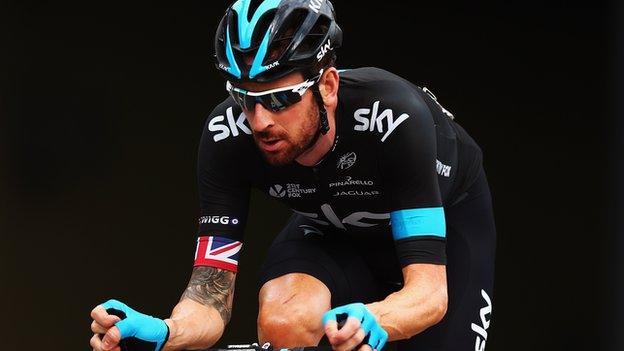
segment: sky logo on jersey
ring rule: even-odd
[[[376,129],[378,133],[383,133],[381,140],[383,143],[391,133],[403,122],[410,116],[405,113],[401,114],[395,121],[393,111],[390,109],[384,109],[380,114],[380,101],[375,101],[373,105],[372,110],[367,108],[361,108],[355,111],[354,116],[355,120],[361,124],[354,126],[354,130],[359,131],[368,131],[372,132]]]
[[[490,298],[488,294],[482,289],[481,294],[486,303],[486,306],[482,307],[479,312],[481,325],[471,323],[471,328],[474,332],[478,334],[476,337],[474,351],[484,351],[485,349],[487,338],[488,337],[487,330],[489,327],[491,319],[492,307],[492,303]],[[486,319],[486,315],[490,315],[490,319]]]
[[[246,117],[242,112],[235,121],[235,118],[234,120],[233,107],[227,108],[225,116],[221,115],[213,117],[208,123],[208,130],[212,132],[218,132],[213,137],[214,142],[218,142],[231,136],[235,137],[241,134],[240,131],[251,136],[252,133],[249,127],[245,125]],[[227,125],[224,123],[227,118]]]
[[[347,224],[358,227],[366,228],[376,226],[380,224],[390,225],[390,213],[373,213],[365,211],[361,211],[352,213],[341,220],[329,204],[323,204],[321,207],[321,212],[329,222],[320,219],[319,214],[300,211],[292,209],[293,211],[304,216],[321,225],[327,225],[331,224],[340,229],[347,230],[345,224]],[[373,220],[373,223],[368,222]]]
[[[243,247],[241,242],[226,238],[213,236],[203,236],[198,238],[195,255],[194,266],[208,266],[228,270],[233,272],[237,272],[237,268],[240,250]]]
[[[324,233],[317,228],[309,225],[299,225],[299,228],[302,229],[304,237],[310,237],[315,236],[320,237],[324,236]]]

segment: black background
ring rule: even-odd
[[[146,313],[166,318],[187,284],[191,269],[198,207],[194,162],[205,117],[225,96],[224,83],[211,64],[213,34],[226,3],[208,1],[140,3],[26,1],[1,4],[2,59],[0,107],[0,311],[0,349],[88,350],[90,309],[109,298],[117,298]],[[622,37],[615,35],[624,18],[617,3],[554,1],[467,2],[461,5],[418,2],[407,8],[404,2],[333,1],[344,33],[344,46],[339,52],[339,67],[380,66],[430,88],[482,146],[493,195],[499,236],[493,318],[487,350],[622,350],[622,319],[616,319],[622,287],[616,224],[621,215],[615,194],[624,171],[615,166],[622,158],[621,88],[615,75],[621,77]],[[283,206],[254,192],[244,254],[240,262],[233,319],[220,344],[254,341],[257,306],[256,270],[271,239],[289,213]]]

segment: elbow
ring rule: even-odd
[[[437,295],[439,296],[433,300],[435,301],[432,307],[432,325],[438,324],[443,319],[446,314],[448,307],[448,296],[447,292],[446,288],[441,290]]]

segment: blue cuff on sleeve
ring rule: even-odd
[[[435,236],[445,238],[446,234],[445,216],[443,207],[433,207],[427,208],[408,209],[391,212],[391,223],[393,235],[395,241],[416,236]]]

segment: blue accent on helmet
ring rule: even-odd
[[[241,71],[234,57],[234,54],[232,48],[230,39],[229,28],[226,31],[226,54],[228,61],[230,65],[229,73],[230,73],[240,79],[242,75]]]
[[[267,70],[267,67],[262,65],[265,56],[268,48],[269,36],[269,32],[268,30],[263,39],[256,55],[249,73],[249,78],[253,78],[257,75]]]
[[[281,0],[267,0],[262,2],[255,12],[251,21],[248,21],[248,14],[251,0],[238,0],[231,8],[238,13],[238,19],[239,41],[241,49],[246,49],[250,48],[254,30],[261,16],[270,10],[277,8]]]
[[[330,60],[318,61],[318,48],[300,44],[311,38],[323,43],[330,43],[333,49],[340,47],[342,42],[342,32],[335,20],[335,13],[330,0],[317,1],[303,0],[232,0],[232,5],[228,7],[220,22],[215,38],[215,66],[228,80],[243,81],[270,82],[296,71],[318,70],[320,65],[329,64]],[[280,58],[270,62],[271,47],[278,42],[272,40],[278,40],[280,52],[274,52]],[[290,29],[294,35],[288,38],[276,37],[275,33],[286,33]],[[298,19],[297,23],[292,22],[293,14]]]
[[[391,224],[394,240],[398,240],[418,236],[435,236],[444,238],[446,235],[446,230],[444,210],[442,207],[433,207],[427,208],[408,209],[391,212]]]

